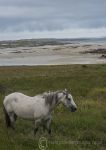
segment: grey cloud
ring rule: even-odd
[[[49,31],[53,31],[66,29],[75,28],[99,28],[106,27],[106,0],[55,0],[7,0],[0,0],[0,32],[4,32],[11,31],[15,32],[27,30],[25,31],[45,31],[45,30]]]

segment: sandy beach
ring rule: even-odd
[[[101,64],[106,63],[106,58],[101,56],[105,56],[106,54],[106,44],[104,43],[99,44],[91,43],[93,44],[87,43],[70,43],[72,44],[54,45],[49,45],[30,47],[20,47],[4,48],[0,48],[0,66],[4,66],[19,65],[53,65],[70,64]],[[99,53],[94,52],[92,51],[97,51],[95,50],[100,50]],[[101,51],[104,50],[103,52]]]

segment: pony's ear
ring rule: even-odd
[[[67,92],[68,90],[67,91],[66,87],[64,91]]]
[[[63,92],[63,94],[67,95],[65,94],[68,92],[66,88]]]

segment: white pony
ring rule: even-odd
[[[8,95],[9,96],[6,96],[3,102],[5,116],[6,124],[7,127],[12,127],[14,130],[14,124],[18,116],[19,117],[24,119],[33,120],[34,120],[35,124],[34,131],[35,135],[38,129],[39,125],[41,125],[47,130],[50,135],[51,131],[51,115],[52,111],[57,104],[62,103],[67,107],[71,109],[72,112],[76,111],[77,107],[73,100],[72,96],[71,95],[67,90],[62,90],[64,91],[48,92],[47,94],[47,92],[40,95],[37,95],[33,97],[27,96],[21,93],[16,92]]]

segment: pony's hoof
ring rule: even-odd
[[[51,129],[49,129],[48,132],[49,135],[51,135]]]
[[[34,136],[35,136],[38,130],[38,128],[34,129]]]

